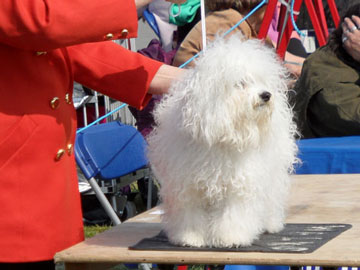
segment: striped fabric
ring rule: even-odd
[[[323,270],[323,267],[319,266],[303,266],[302,265],[301,270]],[[338,267],[338,269],[336,270],[360,270],[360,267]]]

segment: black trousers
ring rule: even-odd
[[[55,270],[55,264],[53,260],[49,261],[32,262],[28,263],[0,263],[0,269],[3,270]]]

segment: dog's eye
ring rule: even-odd
[[[241,81],[239,81],[235,83],[234,86],[235,88],[244,89],[246,86],[245,82]]]

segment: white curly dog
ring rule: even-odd
[[[228,247],[249,246],[263,232],[275,233],[283,229],[285,216],[286,201],[290,185],[290,174],[296,161],[297,148],[294,138],[296,127],[292,120],[293,116],[292,111],[287,101],[287,72],[278,59],[276,53],[258,40],[243,41],[240,35],[234,35],[227,40],[218,38],[196,62],[196,66],[187,73],[184,78],[173,85],[169,93],[155,109],[154,115],[157,126],[149,137],[148,159],[161,186],[160,195],[164,212],[162,217],[163,227],[170,241],[174,244],[188,246]]]

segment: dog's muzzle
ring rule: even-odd
[[[260,94],[259,95],[261,99],[265,102],[268,102],[269,101],[271,97],[271,93],[266,91],[265,91]]]

